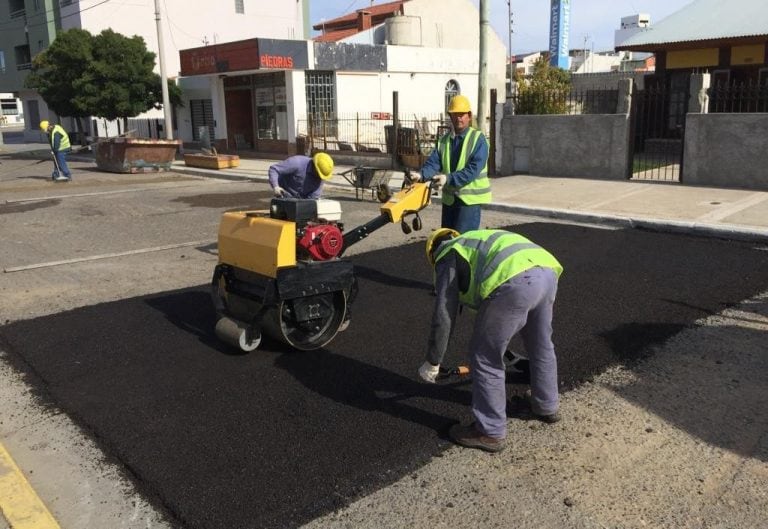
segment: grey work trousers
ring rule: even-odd
[[[547,268],[535,267],[512,278],[497,288],[481,304],[477,313],[469,346],[472,377],[472,410],[478,430],[490,437],[505,438],[507,426],[505,372],[503,357],[511,339],[520,331],[529,358],[531,385],[531,406],[534,413],[544,415],[555,413],[559,405],[557,373],[557,361],[552,340],[552,317],[557,288],[557,277],[554,271]]]

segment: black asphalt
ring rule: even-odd
[[[322,350],[296,353],[268,340],[254,354],[236,354],[222,346],[213,335],[214,316],[206,285],[98,305],[0,327],[0,338],[12,364],[23,372],[45,403],[64,410],[118,462],[153,503],[166,511],[177,525],[188,528],[292,528],[404,476],[450,446],[445,436],[451,423],[468,418],[469,388],[467,382],[433,386],[416,383],[416,369],[422,361],[431,311],[430,276],[421,243],[352,256],[360,284],[351,327]],[[533,223],[514,227],[558,255],[565,268],[556,305],[555,334],[563,392],[617,362],[632,362],[697,319],[757,294],[768,286],[768,254],[747,244],[631,230],[613,231],[558,224]],[[458,362],[470,330],[471,316],[463,314],[448,362]],[[510,394],[520,394],[526,387],[510,384]]]

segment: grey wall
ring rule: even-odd
[[[500,176],[521,173],[548,176],[617,179],[626,179],[628,167],[628,154],[629,123],[627,114],[607,115],[504,115],[501,127],[501,166],[498,172]]]
[[[768,149],[765,142],[768,137],[768,113],[734,114],[721,113],[709,114],[689,114],[686,119],[684,151],[683,184],[708,185],[731,188],[735,187],[768,190]]]

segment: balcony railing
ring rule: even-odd
[[[26,12],[24,8],[18,10],[10,12],[10,18],[12,19],[24,17]]]
[[[23,63],[17,64],[17,70],[21,71],[22,70],[30,70],[32,67],[32,63],[30,62],[26,62],[28,63]]]

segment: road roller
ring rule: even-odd
[[[361,226],[345,231],[341,218],[341,207],[338,201],[318,199],[273,198],[268,210],[229,211],[222,214],[218,234],[219,259],[212,276],[211,293],[217,317],[214,331],[220,340],[245,352],[257,350],[264,334],[299,350],[313,350],[324,346],[349,325],[351,307],[357,292],[357,284],[352,263],[342,255],[351,246],[387,224],[398,223],[405,234],[423,227],[419,212],[430,204],[431,183],[410,182],[406,178],[406,184],[379,208],[379,215]]]

